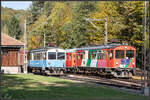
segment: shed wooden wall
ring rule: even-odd
[[[13,66],[11,67],[15,66],[18,66],[18,51],[20,50],[14,49],[8,49],[8,54],[4,54],[1,56],[2,60],[2,66]]]

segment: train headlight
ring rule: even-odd
[[[49,65],[52,63],[48,62]]]
[[[118,65],[118,62],[116,62],[116,65]]]
[[[135,65],[134,61],[132,64]]]

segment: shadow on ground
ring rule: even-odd
[[[2,75],[2,96],[6,98],[8,98],[4,96],[7,94],[9,98],[16,99],[26,99],[35,98],[33,99],[40,98],[63,98],[104,98],[108,99],[111,98],[116,98],[131,99],[135,99],[144,100],[148,98],[146,97],[128,93],[126,92],[120,91],[106,87],[93,84],[89,84],[77,82],[72,82],[74,81],[67,80],[51,77],[36,75],[23,75],[19,74],[21,75]]]

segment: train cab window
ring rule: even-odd
[[[65,53],[63,52],[58,52],[58,59],[65,59]]]
[[[118,59],[123,59],[124,57],[124,52],[126,51],[122,50],[116,50],[115,53],[115,58]]]
[[[48,52],[48,59],[56,59],[56,52]]]
[[[126,58],[129,59],[134,58],[134,50],[127,50],[126,53]]]

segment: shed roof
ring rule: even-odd
[[[7,46],[5,47],[12,47],[10,46],[16,47],[14,46],[19,46],[19,47],[24,45],[24,43],[9,36],[3,33],[1,35],[1,46],[3,47]]]

